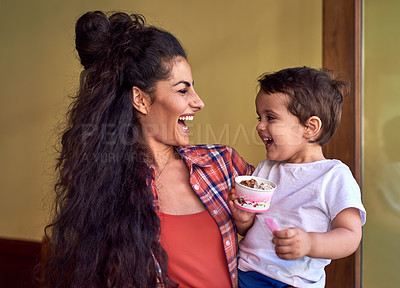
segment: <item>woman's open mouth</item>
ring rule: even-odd
[[[190,121],[194,119],[194,114],[184,114],[186,115],[181,115],[178,119],[178,123],[181,128],[183,132],[188,133],[189,133],[189,129],[186,124],[186,121]]]

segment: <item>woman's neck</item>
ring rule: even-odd
[[[153,164],[156,169],[161,169],[171,161],[175,156],[176,151],[174,146],[166,145],[153,145],[149,147],[151,152],[153,156]]]

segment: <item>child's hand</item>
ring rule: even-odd
[[[336,259],[345,257],[354,253],[359,245],[362,236],[361,219],[359,210],[355,208],[347,208],[342,211],[336,216],[332,222],[332,230],[325,232],[306,232],[298,228],[288,228],[281,231],[275,231],[273,240],[272,241],[275,245],[276,255],[282,259],[289,260],[297,259],[301,257],[306,256],[313,258]]]
[[[276,231],[273,233],[275,237],[272,240],[273,244],[275,244],[275,250],[278,257],[285,260],[294,260],[302,257],[308,255],[311,249],[311,238],[309,233],[302,230],[298,228],[292,227],[280,231]]]
[[[229,190],[228,197],[228,204],[230,209],[239,233],[241,235],[245,235],[248,229],[253,225],[255,216],[255,213],[245,211],[240,209],[235,206],[233,202],[236,198],[236,195],[234,185],[230,191]]]
[[[234,186],[228,193],[228,204],[233,216],[235,220],[235,222],[247,222],[253,218],[254,218],[255,213],[248,212],[238,208],[234,203],[233,201],[237,198],[236,195]]]

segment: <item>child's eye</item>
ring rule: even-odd
[[[274,116],[266,116],[265,119],[266,117],[267,121],[270,121],[276,119]],[[257,117],[258,122],[261,122],[261,117],[259,117],[261,116]]]

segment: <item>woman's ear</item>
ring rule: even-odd
[[[322,123],[321,119],[317,116],[311,116],[306,122],[304,136],[309,142],[313,142],[318,135],[322,128]]]
[[[149,96],[140,89],[138,87],[134,86],[132,89],[132,99],[133,105],[137,111],[147,116],[149,104]]]

